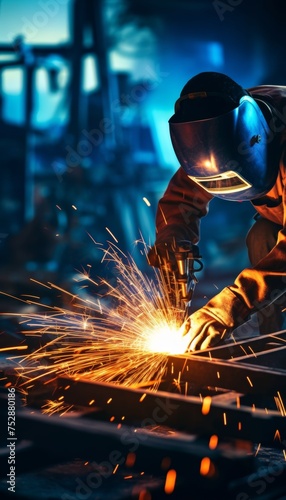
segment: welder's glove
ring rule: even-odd
[[[176,266],[176,262],[174,252],[176,246],[176,242],[173,237],[173,239],[160,242],[158,242],[151,247],[148,253],[148,262],[151,266],[159,268],[164,268],[169,271],[173,270]]]
[[[188,351],[202,350],[216,345],[229,336],[232,330],[231,328],[226,325],[211,313],[203,307],[191,315],[184,326],[187,331],[188,328],[189,344]]]
[[[195,312],[188,318],[183,326],[184,334],[189,336],[189,351],[202,350],[214,346],[218,344],[228,337],[235,328],[246,321],[250,312],[237,296],[236,296],[227,286],[204,306]]]

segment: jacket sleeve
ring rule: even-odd
[[[205,306],[218,316],[226,324],[231,327],[237,326],[246,320],[249,315],[260,310],[269,305],[286,292],[286,192],[286,188],[284,184],[283,193],[284,219],[282,228],[278,234],[277,242],[273,249],[254,267],[244,269],[237,277],[233,284],[227,287],[209,301]]]
[[[207,214],[209,201],[212,199],[212,196],[190,179],[181,166],[170,181],[168,186],[162,198],[159,200],[156,217],[156,243],[170,240],[174,238],[176,241],[186,239],[196,244],[199,240],[200,218]]]

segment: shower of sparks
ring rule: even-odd
[[[109,243],[108,249],[100,248],[103,253],[103,261],[111,263],[114,269],[114,279],[109,281],[101,279],[99,285],[107,291],[102,295],[97,296],[89,295],[76,295],[52,283],[42,285],[61,292],[72,304],[71,310],[60,307],[49,306],[31,298],[17,299],[28,304],[41,307],[45,311],[21,313],[22,322],[27,325],[27,330],[23,332],[29,335],[42,336],[44,343],[40,348],[27,355],[15,356],[11,359],[16,362],[20,385],[25,387],[40,380],[50,381],[61,375],[84,376],[94,381],[116,383],[132,387],[141,387],[145,384],[148,388],[156,390],[164,376],[168,354],[184,353],[187,349],[188,337],[184,336],[180,326],[182,322],[184,311],[172,306],[165,289],[168,285],[159,269],[154,269],[152,279],[142,273],[132,257],[126,255],[113,243]],[[83,273],[83,278],[93,285],[98,285],[87,273]],[[144,251],[147,256],[148,249],[144,243]]]

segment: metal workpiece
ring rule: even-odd
[[[250,339],[196,353],[168,357],[165,371],[157,391],[153,389],[152,381],[128,387],[118,383],[103,383],[89,380],[88,374],[73,376],[63,375],[36,381],[28,391],[25,408],[18,404],[22,396],[18,394],[17,414],[18,452],[18,474],[37,474],[37,470],[58,466],[72,477],[75,460],[81,462],[80,475],[88,481],[89,474],[95,474],[102,487],[114,492],[113,474],[118,482],[117,499],[133,498],[122,494],[121,489],[127,476],[135,479],[138,489],[142,488],[142,476],[156,480],[151,488],[152,498],[165,498],[164,487],[168,471],[175,471],[176,483],[173,498],[184,499],[191,489],[195,496],[211,494],[234,500],[244,491],[252,498],[259,498],[259,490],[251,485],[263,483],[269,499],[285,493],[286,466],[283,457],[286,442],[285,397],[286,374],[285,370],[245,363],[248,355],[263,353],[283,349],[284,333],[279,332],[276,341],[273,336]],[[276,460],[264,469],[258,458],[260,449],[270,450]],[[2,387],[0,403],[0,424],[5,424],[7,388]],[[2,366],[2,384],[6,385],[17,380],[10,365],[9,370]],[[0,461],[2,478],[6,471],[7,451],[3,447]],[[63,409],[54,414],[42,414],[48,400],[52,406]],[[233,359],[222,359],[233,348]]]
[[[256,363],[255,358],[256,358],[258,364],[262,364],[261,361],[262,357],[265,357],[265,365],[269,368],[271,353],[278,350],[282,352],[286,349],[286,330],[285,330],[263,335],[249,336],[245,338],[237,336],[233,336],[222,344],[216,346],[202,351],[196,351],[192,352],[192,356],[206,357],[209,359],[216,359],[234,361],[241,361],[245,363]],[[276,357],[276,367],[281,368],[285,367],[285,362],[280,366]]]
[[[268,366],[254,366],[240,361],[236,363],[231,361],[216,359],[217,358],[208,359],[190,355],[188,356],[178,355],[168,357],[168,369],[166,377],[167,380],[179,379],[192,383],[201,388],[211,386],[235,391],[245,394],[263,394],[268,393],[273,394],[278,391],[286,392],[286,371],[267,367]]]
[[[154,487],[151,482],[152,498],[165,498],[164,489],[165,478],[170,469],[176,472],[176,491],[173,495],[174,498],[184,498],[183,496],[190,487],[196,492],[207,492],[211,490],[232,499],[228,484],[231,479],[235,484],[243,474],[245,478],[255,471],[255,460],[253,456],[241,453],[239,449],[230,445],[209,450],[207,441],[203,439],[199,440],[192,436],[177,432],[157,432],[124,423],[120,426],[113,422],[98,421],[81,412],[75,413],[73,418],[60,418],[56,416],[47,417],[36,411],[32,414],[24,408],[19,414],[19,431],[24,441],[18,452],[18,475],[30,472],[30,476],[42,472],[42,467],[57,464],[70,480],[74,480],[72,472],[74,461],[80,462],[82,468],[80,478],[87,483],[92,474],[113,492],[114,498],[122,499],[133,498],[127,492],[121,493],[122,486],[121,481],[128,477],[133,477],[140,489],[140,480],[156,478]],[[202,471],[202,464],[207,455],[212,472],[205,475]],[[0,459],[2,479],[5,471],[5,456],[1,455]],[[115,480],[117,485],[116,492],[114,488]]]
[[[118,423],[122,422],[142,426],[149,425],[151,421],[158,425],[165,425],[177,430],[203,436],[209,436],[215,432],[222,439],[239,439],[262,443],[265,446],[281,447],[281,441],[286,441],[286,421],[278,410],[253,409],[252,405],[243,406],[243,394],[236,392],[234,404],[233,395],[228,402],[227,397],[216,400],[216,396],[212,397],[208,395],[206,390],[204,396],[187,396],[159,390],[155,392],[142,389],[135,389],[108,384],[97,383],[82,379],[76,380],[69,377],[58,378],[57,397],[64,398],[67,405],[72,403],[81,407],[102,409],[108,418]],[[279,440],[274,438],[278,428],[279,430]],[[239,407],[235,406],[239,400]]]

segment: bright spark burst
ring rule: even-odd
[[[12,358],[19,368],[20,380],[23,386],[48,378],[52,379],[61,375],[84,376],[93,381],[116,383],[132,387],[142,387],[147,386],[152,389],[157,389],[165,373],[168,354],[184,353],[187,348],[188,339],[180,329],[184,311],[171,305],[167,291],[168,285],[160,270],[154,268],[152,280],[142,273],[132,257],[126,255],[113,243],[109,243],[108,249],[100,248],[103,252],[103,261],[110,261],[114,267],[115,284],[101,278],[100,285],[106,287],[107,293],[102,296],[77,296],[49,282],[49,287],[59,291],[72,299],[72,310],[49,306],[28,298],[24,302],[45,308],[44,312],[21,314],[29,329],[25,333],[49,338],[45,345],[32,353]],[[94,285],[99,285],[85,272],[82,277]],[[147,247],[144,243],[144,251],[147,256]]]

